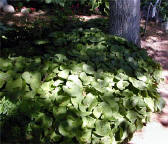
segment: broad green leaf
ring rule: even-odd
[[[53,86],[57,87],[63,84],[64,82],[65,81],[59,79],[55,81],[53,85]]]
[[[96,125],[95,129],[97,129],[93,132],[96,133],[97,135],[104,136],[108,136],[110,134],[111,130],[110,123],[106,121],[101,120],[97,120],[95,124]]]
[[[146,82],[148,80],[146,76],[139,73],[136,73],[138,79],[144,82]]]
[[[127,75],[123,73],[120,73],[118,74],[114,77],[118,80],[128,80],[128,75]]]
[[[78,77],[78,75],[70,75],[68,78],[68,80],[73,82],[75,84],[82,88],[82,83]]]
[[[87,64],[83,64],[83,71],[88,74],[94,74],[94,70],[93,67]]]
[[[71,73],[74,74],[78,74],[82,72],[83,71],[83,67],[82,63],[78,64],[74,64],[71,70]]]
[[[91,84],[96,90],[103,93],[104,89],[104,86],[100,84],[100,83],[96,81],[92,81]]]
[[[33,90],[37,90],[39,87],[41,83],[41,73],[39,72],[36,72],[32,73],[32,75],[30,85]]]
[[[98,102],[99,101],[95,98],[92,102],[88,108],[88,111],[91,112],[92,112],[93,109],[97,106]]]
[[[117,86],[120,90],[124,90],[129,84],[129,82],[121,80],[117,83]]]
[[[54,57],[54,61],[58,62],[62,62],[67,60],[67,57],[65,55],[61,54],[56,54]]]
[[[31,83],[32,75],[31,73],[26,71],[26,73],[25,71],[22,75],[22,77],[26,82],[26,83],[30,84]]]
[[[77,138],[81,144],[90,144],[92,139],[91,138],[92,134],[92,130],[90,129],[84,129],[82,132],[81,137],[80,135],[78,139],[78,136]]]
[[[26,99],[31,99],[35,98],[36,92],[34,91],[30,91],[26,93],[24,93],[26,94],[22,97]]]
[[[88,107],[90,107],[90,106],[95,99],[95,96],[90,93],[88,93],[85,97],[83,101],[83,104]]]
[[[105,84],[106,82],[106,85],[110,86],[108,87],[113,87],[115,85],[115,81],[114,83],[113,78],[109,77],[105,77],[104,82]]]
[[[12,91],[12,90],[17,88],[18,89],[22,89],[23,86],[23,82],[21,78],[19,78],[15,80],[9,80],[6,85],[6,90],[11,91]]]
[[[56,102],[63,106],[63,105],[67,106],[65,105],[70,102],[70,97],[68,96],[57,95],[56,98]]]
[[[52,90],[51,85],[54,83],[51,81],[47,82],[45,82],[40,86],[43,91],[48,92]]]
[[[93,113],[93,114],[97,119],[101,116],[102,112],[102,105],[99,104],[99,105],[94,108]]]
[[[112,120],[113,118],[113,112],[109,104],[108,104],[104,102],[102,104],[101,102],[102,109],[103,119],[105,119]]]
[[[104,96],[102,97],[105,102],[106,102],[113,112],[118,112],[119,108],[119,104],[112,98],[114,97],[108,96]]]
[[[63,116],[64,114],[65,116],[67,112],[67,108],[63,106],[59,106],[61,107],[53,107],[53,114],[55,118],[59,118]]]
[[[10,78],[10,75],[7,73],[1,72],[0,70],[0,80],[3,81],[1,80],[6,81]]]
[[[126,115],[126,116],[129,120],[130,121],[133,123],[135,123],[135,122],[137,118],[137,113],[135,111],[129,110]]]
[[[83,128],[94,128],[96,126],[94,125],[96,121],[97,120],[89,116],[86,117],[83,117],[82,120],[83,124],[82,125]]]
[[[38,72],[34,72],[32,73],[28,72],[24,72],[22,75],[22,77],[26,82],[27,83],[31,85],[32,85],[33,88],[33,86],[38,87],[39,86],[41,79],[41,74]]]
[[[106,136],[101,138],[101,142],[99,143],[104,144],[112,144],[113,142],[114,137]]]
[[[0,69],[4,71],[11,69],[12,69],[12,65],[14,65],[11,63],[13,62],[8,59],[6,59],[0,58]]]
[[[152,98],[148,97],[147,97],[143,99],[145,100],[144,101],[148,107],[153,113],[154,111],[154,102]]]
[[[81,77],[79,78],[83,81],[86,81],[87,77],[86,73],[85,72],[81,72],[79,77]]]
[[[64,92],[65,92],[71,96],[72,97],[77,97],[81,99],[83,99],[82,90],[82,88],[80,86],[73,82],[69,81],[67,81],[66,86],[63,86],[63,88]]]
[[[61,136],[59,135],[54,131],[53,131],[50,136],[50,139],[54,142],[56,142],[60,140]]]
[[[146,87],[146,83],[145,83],[142,81],[136,80],[135,78],[129,77],[129,80],[135,88],[142,90],[144,90]]]
[[[136,125],[136,130],[141,130],[143,128],[143,124],[141,120],[137,119],[135,123]]]
[[[81,81],[82,79],[83,85],[89,85],[91,81],[90,80],[88,76],[87,76],[85,72],[84,72],[80,73],[79,79],[80,77]]]
[[[67,79],[69,75],[69,70],[62,70],[64,71],[59,71],[58,76],[64,79]]]
[[[80,103],[79,106],[79,110],[82,112],[86,112],[87,108],[88,107]]]
[[[123,91],[122,94],[122,95],[126,97],[133,96],[134,94],[131,90],[127,89]]]
[[[80,98],[76,98],[72,97],[71,99],[71,103],[72,103],[75,109],[78,109],[78,107],[81,103],[82,100]]]
[[[39,123],[40,123],[41,127],[43,128],[47,128],[47,129],[51,127],[52,125],[52,118],[47,116],[45,113],[40,112],[35,118],[35,121]]]
[[[70,137],[71,138],[75,136],[78,132],[78,130],[77,132],[78,129],[81,125],[81,120],[76,118],[74,118],[70,116],[68,116],[65,120],[60,122],[58,129],[60,134],[66,137]]]
[[[92,144],[99,144],[101,139],[100,138],[100,137],[95,134],[92,134]]]

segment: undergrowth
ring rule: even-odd
[[[159,76],[161,69],[160,65],[152,60],[147,54],[145,50],[140,49],[121,38],[113,36],[107,35],[108,22],[104,19],[97,19],[85,23],[77,21],[75,22],[62,21],[56,25],[51,25],[38,33],[37,29],[15,29],[6,33],[7,39],[3,39],[3,57],[0,58],[0,113],[1,117],[0,122],[2,142],[17,143],[31,143],[35,144],[39,143],[80,144],[115,144],[123,143],[131,139],[134,132],[142,128],[148,121],[152,112],[160,112],[165,103],[161,98],[156,89],[160,80]]]

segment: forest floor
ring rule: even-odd
[[[154,59],[160,63],[163,69],[163,76],[164,80],[160,85],[158,89],[159,92],[166,102],[166,105],[162,112],[158,114],[152,114],[151,119],[151,120],[142,130],[135,133],[132,140],[127,144],[167,144],[168,140],[168,32],[167,34],[162,30],[161,30],[160,26],[152,22],[148,24],[147,31],[146,35],[142,37],[141,42],[141,46],[146,49],[149,55]],[[19,26],[24,24],[25,20],[28,21],[34,21],[34,19],[38,19],[40,17],[45,17],[45,12],[41,11],[36,13],[35,13],[25,17],[20,13],[16,13],[11,20],[11,16],[6,16],[5,18],[3,14],[0,14],[0,21],[4,22],[9,25],[13,25],[14,23]],[[101,16],[94,15],[90,16],[75,16],[80,18],[85,21],[86,21],[90,19],[102,17]],[[144,21],[142,21],[140,25],[144,26]]]

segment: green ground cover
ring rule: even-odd
[[[156,89],[160,79],[161,66],[148,56],[145,50],[140,49],[121,38],[108,35],[108,19],[98,19],[87,22],[81,22],[77,20],[69,20],[62,17],[62,19],[55,19],[46,26],[41,22],[31,27],[18,28],[5,32],[2,41],[3,48],[0,60],[0,122],[2,142],[29,143],[33,143],[83,144],[117,144],[125,142],[129,140],[135,131],[140,129],[147,123],[152,112],[160,112],[164,104]]]

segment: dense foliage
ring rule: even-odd
[[[36,7],[43,7],[45,3],[46,5],[47,3],[46,7],[51,6],[60,6],[65,8],[66,9],[70,9],[75,12],[75,13],[80,14],[80,11],[84,12],[88,14],[94,13],[98,14],[109,15],[109,0],[40,0],[36,1],[32,0],[28,0],[24,1],[19,1],[15,3],[12,3],[18,7],[21,7],[25,5],[32,5]],[[164,21],[166,21],[168,18],[168,13],[167,9],[168,5],[168,1],[166,0],[162,0],[160,7],[158,4],[159,12],[159,17]],[[150,3],[152,2],[153,6],[156,2],[156,0],[141,0],[141,7],[142,11],[146,10],[146,11],[143,15],[147,16],[147,10]],[[55,7],[51,7],[49,8],[53,8]]]
[[[24,1],[19,1],[15,3],[12,3],[18,7],[21,7],[25,5],[32,5],[36,7],[41,7],[45,6],[48,7],[49,5],[53,8],[59,6],[63,7],[67,9],[70,9],[78,13],[82,10],[86,12],[84,13],[89,13],[94,12],[94,13],[107,15],[109,11],[109,5],[108,0],[40,0],[36,1],[32,0],[28,0]],[[52,7],[53,6],[55,7]]]
[[[4,44],[3,55],[0,59],[0,117],[1,136],[3,142],[38,143],[83,144],[104,144],[121,143],[130,139],[133,133],[137,130],[142,128],[144,124],[149,121],[150,112],[160,112],[164,104],[156,89],[159,82],[160,65],[156,63],[147,55],[146,51],[136,47],[123,39],[105,34],[107,23],[105,19],[97,19],[86,23],[63,20],[60,23],[56,20],[57,25],[49,25],[45,30],[33,29],[32,34],[30,29],[17,29],[6,34],[7,39],[4,39],[2,44]],[[65,31],[60,31],[63,27]]]

